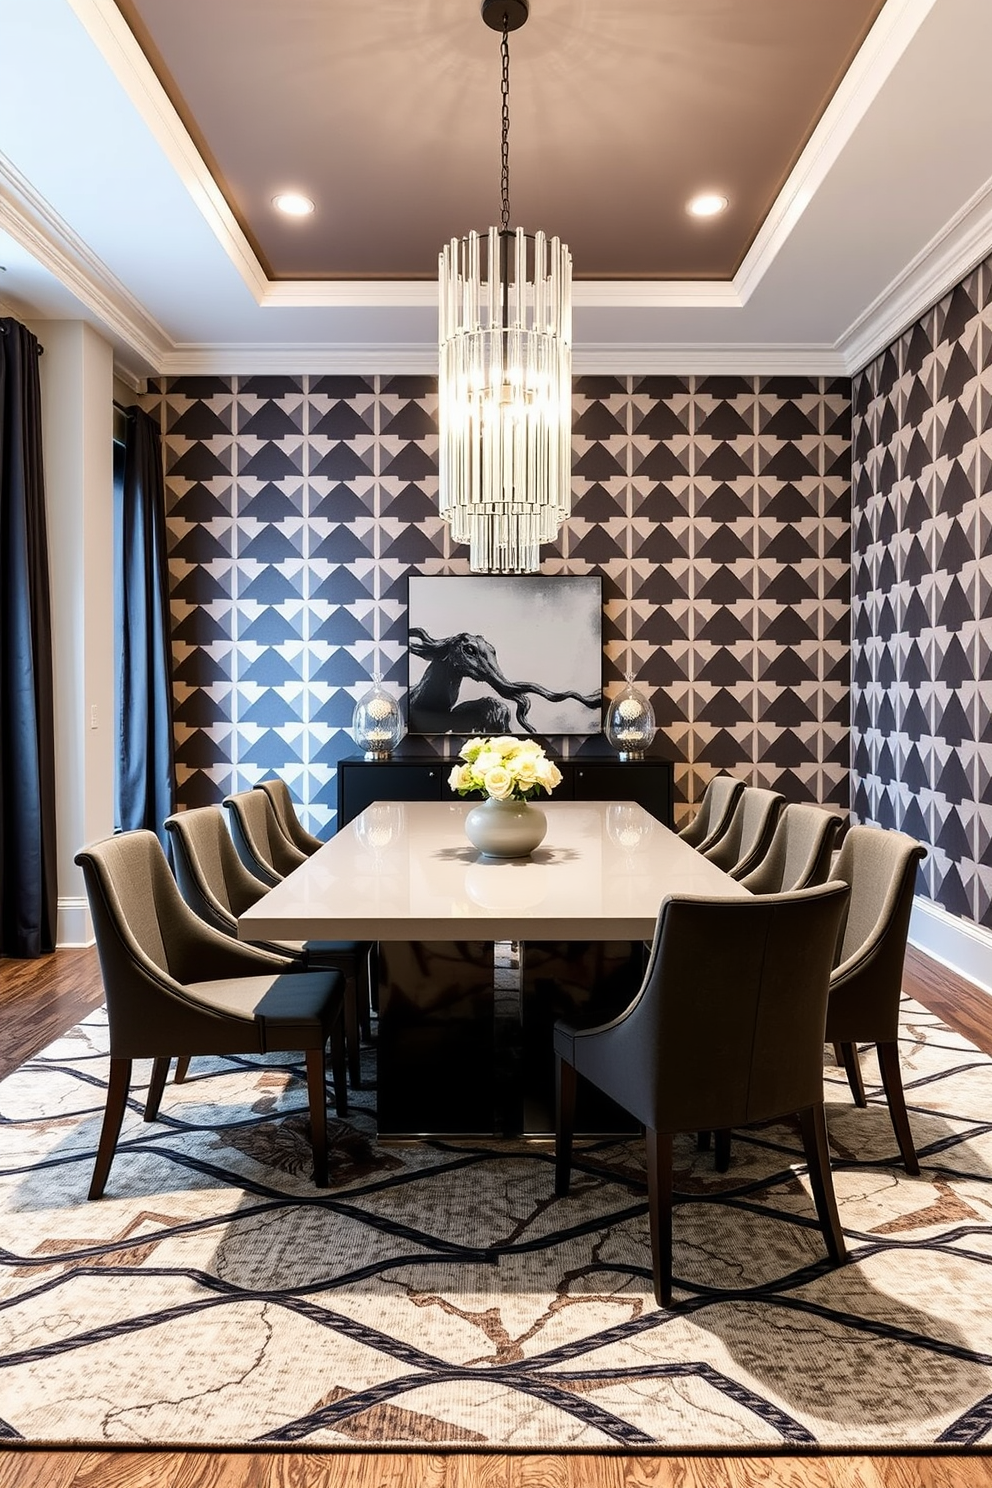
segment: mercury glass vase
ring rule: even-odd
[[[373,687],[359,699],[354,708],[352,730],[356,742],[363,751],[365,760],[388,760],[403,734],[402,717],[398,703],[381,685],[381,679],[377,674],[373,679]]]
[[[547,830],[547,820],[543,811],[524,800],[502,800],[488,798],[469,811],[465,819],[465,833],[472,845],[485,857],[507,859],[527,857],[543,840]]]

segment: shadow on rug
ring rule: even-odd
[[[795,1129],[782,1123],[735,1134],[732,1168],[721,1176],[688,1135],[677,1150],[675,1237],[676,1308],[654,1306],[641,1143],[615,1140],[579,1143],[571,1196],[555,1200],[549,1143],[375,1143],[374,1094],[358,1092],[350,1119],[332,1126],[331,1188],[313,1188],[301,1071],[276,1056],[194,1060],[188,1083],[168,1086],[159,1122],[145,1125],[136,1087],[103,1201],[85,1201],[106,1090],[106,1026],[96,1014],[0,1085],[0,1438],[46,1444],[486,1447],[491,1450],[911,1449],[982,1444],[992,1424],[992,1314],[984,1288],[992,1282],[992,1061],[920,1007],[905,1003],[901,1055],[922,1177],[909,1179],[899,1164],[888,1113],[876,1086],[866,1111],[852,1107],[841,1070],[824,1069],[836,1188],[852,1262],[838,1271],[827,1264]]]

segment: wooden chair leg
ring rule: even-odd
[[[110,1061],[110,1069],[106,1104],[93,1175],[88,1194],[90,1201],[102,1197],[113,1158],[125,1111],[132,1070],[132,1060],[112,1057]]]
[[[673,1246],[672,1239],[673,1179],[673,1152],[672,1135],[647,1128],[645,1134],[647,1154],[647,1167],[654,1296],[659,1306],[671,1307]]]
[[[847,1076],[850,1089],[856,1106],[863,1108],[867,1106],[867,1102],[860,1065],[857,1046],[854,1042],[844,1042],[838,1046]]]
[[[345,973],[344,1012],[344,1030],[347,1053],[347,1069],[353,1088],[357,1089],[361,1088],[361,1048],[359,1002],[361,979],[357,966]]]
[[[815,1205],[829,1256],[836,1264],[841,1264],[848,1258],[833,1185],[825,1116],[823,1104],[818,1104],[799,1112],[803,1143]]]
[[[346,1116],[348,1111],[347,1080],[347,1058],[344,1020],[343,1015],[336,1018],[331,1026],[330,1039],[331,1069],[334,1087],[336,1114],[340,1117]]]
[[[306,1050],[307,1082],[314,1165],[314,1183],[320,1187],[328,1187],[328,1162],[325,1056],[323,1048]]]
[[[903,1088],[897,1042],[887,1041],[876,1046],[883,1088],[887,1099],[890,1115],[904,1165],[909,1175],[918,1176],[921,1170],[910,1127]]]
[[[176,1067],[174,1077],[174,1083],[183,1083],[187,1077],[191,1059],[191,1056],[178,1056],[176,1062]]]
[[[731,1129],[721,1129],[715,1132],[715,1168],[717,1172],[724,1173],[729,1170],[731,1155]]]
[[[171,1060],[170,1056],[164,1056],[154,1059],[153,1065],[144,1112],[144,1120],[151,1123],[157,1119],[160,1103],[168,1076]]]
[[[575,1109],[576,1070],[558,1054],[556,1060],[556,1145],[555,1196],[565,1196],[569,1193]]]

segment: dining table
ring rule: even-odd
[[[379,1138],[545,1136],[554,1130],[553,1022],[560,1016],[589,1027],[620,1013],[639,991],[662,899],[669,894],[747,897],[747,891],[636,803],[551,800],[539,803],[549,826],[542,844],[523,859],[485,858],[467,840],[464,824],[471,801],[374,802],[239,917],[239,936],[250,941],[366,941],[375,945],[377,996],[377,1113]],[[629,1128],[629,1116],[590,1089],[579,1104],[577,1130],[608,1133]]]

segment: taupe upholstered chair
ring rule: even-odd
[[[283,780],[277,777],[258,782],[254,788],[265,792],[272,803],[280,829],[292,844],[300,851],[309,856],[318,850],[323,844],[322,840],[305,829],[297,815],[290,791]]]
[[[824,882],[829,878],[833,843],[843,821],[840,816],[813,805],[788,803],[779,818],[767,852],[756,868],[741,878],[741,883],[753,894],[789,892]]]
[[[856,1105],[867,1105],[858,1056],[858,1043],[874,1042],[893,1127],[907,1173],[919,1174],[919,1165],[907,1114],[898,1054],[899,1009],[907,938],[919,862],[927,855],[924,846],[905,834],[866,826],[854,826],[845,838],[832,873],[850,886],[849,909],[831,978],[825,1038],[835,1046],[844,1063]]]
[[[726,1128],[798,1113],[817,1212],[831,1260],[843,1262],[846,1252],[832,1185],[823,1102],[822,1050],[829,974],[848,892],[846,885],[832,882],[792,894],[730,899],[669,896],[662,903],[645,979],[636,998],[619,1017],[597,1028],[579,1029],[559,1021],[554,1032],[558,1086],[556,1193],[568,1193],[572,1153],[576,1075],[583,1075],[629,1111],[646,1127],[648,1185],[655,1297],[662,1306],[670,1304],[672,1280],[672,1135],[677,1132]]]
[[[342,1007],[343,979],[335,970],[291,974],[286,959],[234,941],[202,922],[183,901],[156,835],[135,830],[98,842],[80,851],[74,860],[82,868],[93,921],[107,1004],[110,1036],[110,1074],[106,1107],[89,1197],[98,1199],[104,1191],[125,1111],[135,1057],[154,1060],[144,1115],[148,1122],[156,1119],[172,1056],[301,1050],[305,1052],[316,1184],[327,1185],[327,1153],[325,1049],[330,1038],[337,1112],[347,1113]]]
[[[682,839],[699,851],[703,851],[712,846],[728,827],[736,804],[744,789],[744,783],[727,774],[718,774],[709,781],[698,809],[692,821],[678,833]]]
[[[250,790],[227,796],[222,803],[227,810],[231,835],[241,860],[252,874],[271,888],[295,868],[306,861],[308,855],[296,847],[282,831],[273,804],[265,792]]]
[[[713,845],[704,850],[703,855],[736,879],[742,879],[762,862],[769,848],[779,815],[784,805],[784,795],[770,790],[749,786],[744,788],[734,807],[730,822],[725,831]]]
[[[271,887],[248,871],[236,849],[219,806],[208,806],[174,814],[163,823],[171,835],[176,876],[183,898],[198,916],[228,936],[238,938],[238,917],[267,893]],[[253,942],[272,952],[292,958],[298,967],[308,970],[332,968],[340,971],[345,978],[345,1023],[349,1076],[355,1089],[361,1085],[361,1032],[369,1014],[371,946],[364,942],[341,941],[315,942]],[[176,1079],[184,1077],[185,1067],[181,1064]]]

